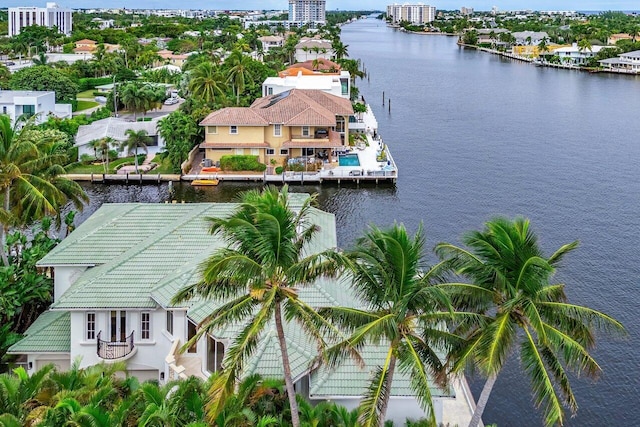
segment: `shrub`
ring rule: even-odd
[[[277,166],[275,169],[275,173],[279,175],[280,173],[281,175],[283,171],[283,167],[281,166]]]
[[[103,77],[99,78],[80,78],[78,81],[79,90],[82,91],[95,88],[97,86],[109,84],[113,82],[112,77]]]
[[[222,156],[220,161],[221,169],[224,171],[256,171],[261,172],[266,170],[266,165],[259,162],[257,156],[251,155],[230,155],[226,156]]]
[[[95,161],[97,159],[93,156],[85,153],[80,156],[80,161],[84,164],[89,164]]]

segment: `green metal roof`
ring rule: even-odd
[[[60,298],[52,307],[58,310],[74,309],[148,308],[158,306],[171,307],[170,300],[178,290],[201,279],[199,265],[224,243],[220,238],[210,235],[207,217],[226,217],[239,205],[233,203],[149,204],[128,203],[124,204],[105,204],[40,262],[41,266],[92,265]],[[313,396],[361,396],[370,377],[370,370],[384,359],[384,347],[370,346],[365,351],[368,369],[362,370],[349,361],[332,373],[323,367],[312,374],[311,391]],[[15,353],[54,351],[69,351],[70,333],[68,311],[46,312],[28,331],[28,336],[10,349]],[[312,285],[300,289],[300,298],[313,307],[330,306],[358,306],[346,279],[332,280],[323,278]],[[258,372],[265,376],[282,376],[281,357],[274,324],[267,327],[254,355],[247,363],[244,375]],[[296,324],[286,324],[285,328],[293,376],[297,377],[309,371],[310,365],[316,354],[316,346]],[[318,226],[320,231],[306,249],[310,253],[337,247],[337,241],[334,215],[314,208],[310,212],[310,221]],[[222,303],[221,301],[203,301],[195,299],[186,304],[187,314],[194,322],[199,323]],[[412,396],[407,377],[399,372],[393,387],[393,396]],[[244,325],[240,324],[213,333],[217,339],[233,340]],[[308,195],[291,194],[290,204],[293,209],[300,206]],[[433,395],[444,395],[434,388]],[[47,329],[36,325],[47,324]]]
[[[25,333],[25,337],[11,347],[8,352],[17,354],[32,353],[36,352],[41,353],[70,353],[70,313],[62,311],[46,311],[38,317],[34,323],[29,327]]]
[[[324,366],[313,372],[310,378],[310,397],[320,399],[341,396],[359,397],[364,394],[378,366],[384,364],[389,344],[383,342],[379,344],[368,344],[360,353],[365,361],[365,365],[362,369],[349,357],[334,370]],[[411,389],[410,376],[402,372],[398,364],[393,379],[391,396],[415,396],[415,392]],[[442,390],[433,385],[429,388],[433,397],[441,396],[452,397],[456,396],[453,390]]]

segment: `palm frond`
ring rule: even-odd
[[[388,378],[390,374],[390,369],[393,357],[393,347],[390,347],[388,351],[383,365],[377,367],[367,390],[360,403],[358,421],[362,427],[378,427],[380,424],[380,417],[384,410],[391,392]]]
[[[553,383],[546,370],[543,358],[538,349],[529,331],[525,328],[525,338],[521,345],[521,358],[525,371],[530,375],[536,408],[544,404],[545,422],[545,426],[552,426],[557,424],[562,425],[564,420],[564,413],[561,402],[556,394]]]

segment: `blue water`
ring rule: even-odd
[[[481,228],[484,221],[498,214],[528,216],[546,254],[578,238],[581,246],[566,258],[556,278],[566,284],[569,300],[609,313],[624,323],[630,334],[626,340],[600,336],[594,355],[604,370],[599,382],[571,378],[579,407],[578,415],[566,423],[571,426],[639,426],[637,411],[640,392],[640,253],[640,166],[640,77],[585,73],[536,67],[456,46],[455,38],[406,34],[389,29],[380,21],[370,19],[342,26],[342,37],[351,57],[361,59],[370,79],[356,82],[379,121],[379,129],[400,170],[397,186],[323,186],[292,187],[294,191],[318,192],[320,207],[336,214],[339,247],[348,248],[371,222],[385,227],[397,220],[414,232],[422,221],[426,229],[428,248],[440,241],[458,242],[465,231]],[[514,354],[499,377],[485,412],[484,423],[497,423],[501,427],[542,425],[541,412],[534,409],[530,385]],[[94,186],[90,188],[91,204],[78,218],[84,219],[103,202],[145,201],[160,202],[168,198],[167,186]],[[225,182],[216,188],[195,189],[190,186],[176,186],[176,199],[194,201],[230,201],[239,191],[257,187],[251,184]],[[483,380],[477,379],[471,386],[478,394]],[[392,102],[390,114],[387,102],[382,106],[382,94]]]
[[[360,164],[358,154],[347,154],[343,155],[339,155],[339,166],[360,166]]]

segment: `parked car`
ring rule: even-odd
[[[104,96],[96,96],[95,99],[95,101],[101,103],[105,103],[107,102],[107,98]]]
[[[11,66],[15,65],[15,62],[11,61],[8,61],[6,62],[5,63],[6,66]]]
[[[164,101],[164,105],[173,105],[178,103],[179,101],[179,99],[177,98],[172,98],[174,97],[170,98],[169,98]]]

